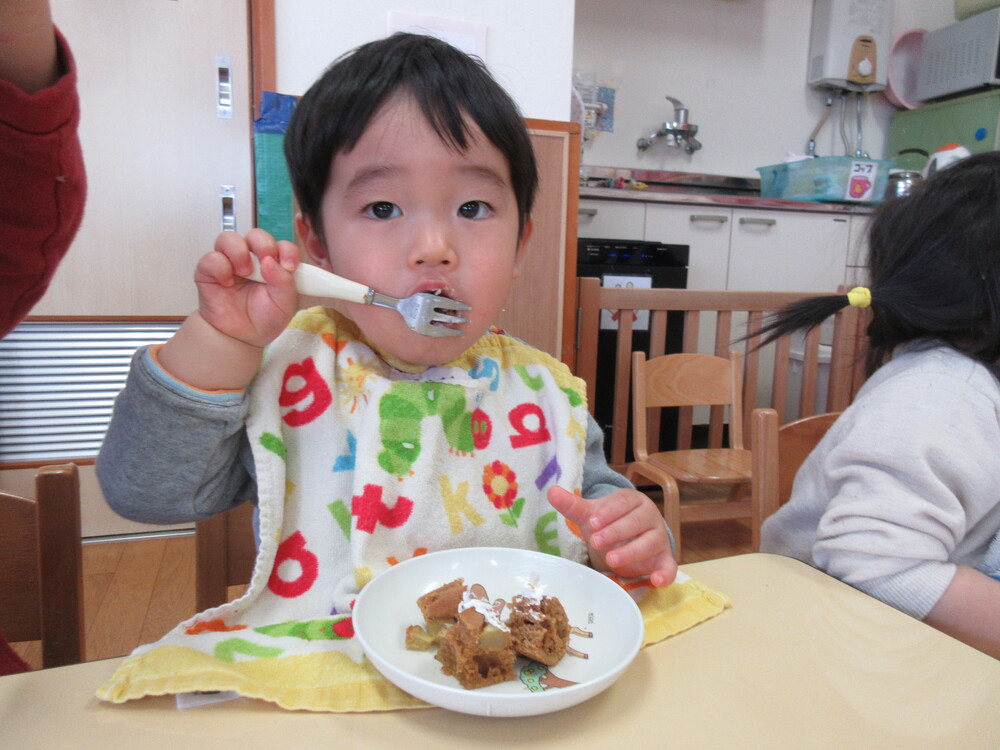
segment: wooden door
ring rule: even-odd
[[[496,323],[515,336],[563,361],[572,368],[575,363],[576,281],[576,237],[579,159],[579,126],[574,123],[537,120],[528,120],[527,124],[538,162],[539,188],[532,216],[534,228],[522,265],[520,277],[515,280],[503,312]]]

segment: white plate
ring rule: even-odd
[[[404,691],[429,703],[454,711],[485,716],[528,716],[560,710],[587,700],[614,683],[635,657],[643,641],[642,615],[630,595],[607,577],[583,565],[538,552],[500,548],[465,548],[428,554],[404,561],[374,578],[359,594],[353,610],[354,631],[368,658],[384,676]],[[583,658],[568,654],[542,678],[551,685],[558,679],[572,684],[562,687],[543,687],[526,673],[520,679],[473,690],[464,689],[455,678],[442,673],[433,649],[423,652],[405,649],[405,630],[409,625],[425,623],[416,602],[419,596],[460,577],[467,585],[482,584],[490,600],[503,599],[508,603],[534,574],[546,594],[560,598],[572,626],[590,635],[572,634],[568,647],[588,656]],[[515,668],[521,676],[523,666],[545,669],[520,658]]]

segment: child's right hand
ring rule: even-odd
[[[201,258],[194,274],[199,293],[199,310],[187,318],[179,330],[158,352],[159,365],[175,378],[191,386],[205,391],[242,389],[251,381],[260,363],[263,349],[283,331],[297,310],[297,293],[292,273],[299,264],[299,249],[291,242],[277,241],[265,231],[253,228],[245,237],[228,230],[217,237],[214,250]],[[253,269],[249,253],[259,256],[264,284],[247,280]]]
[[[215,249],[200,259],[195,272],[195,280],[199,293],[199,315],[211,326],[224,335],[257,348],[262,348],[273,341],[286,327],[297,310],[297,294],[292,273],[299,264],[299,251],[294,243],[276,240],[264,230],[254,228],[244,236],[232,231],[225,231],[216,238]],[[251,252],[260,258],[261,273],[267,284],[250,281],[244,278],[252,273]]]

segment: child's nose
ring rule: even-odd
[[[414,265],[448,265],[453,263],[458,259],[452,244],[444,232],[431,230],[422,233],[414,240],[410,254],[410,262]]]

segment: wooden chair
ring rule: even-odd
[[[79,477],[74,463],[41,467],[36,474],[36,499],[32,500],[14,495],[0,492],[0,632],[10,642],[41,641],[43,668],[79,663],[84,660],[84,631],[82,581],[82,552]]]
[[[681,314],[684,352],[700,352],[724,357],[744,333],[759,330],[769,314],[790,303],[818,293],[778,292],[712,291],[680,289],[632,289],[601,287],[599,278],[578,279],[579,316],[576,374],[586,382],[590,411],[599,399],[612,401],[609,442],[610,466],[622,472],[633,458],[628,454],[629,370],[632,353],[636,348],[631,315],[621,313],[614,337],[615,381],[603,383],[598,376],[598,344],[601,310],[650,311],[648,358],[665,354],[668,334],[677,326],[670,317]],[[819,328],[804,338],[802,359],[794,364],[802,371],[796,416],[806,416],[819,412],[844,410],[864,381],[863,360],[865,312],[859,308],[847,307],[834,315],[826,399],[817,405],[821,335]],[[743,423],[748,425],[753,408],[775,408],[781,424],[787,420],[792,361],[790,336],[784,337],[758,350],[758,337],[752,336],[738,345],[743,352]],[[677,448],[686,449],[693,445],[694,414],[691,407],[682,407],[677,432]],[[724,428],[723,409],[713,408],[707,420],[709,447],[721,447]],[[650,422],[648,433],[659,435],[656,420]],[[752,434],[747,434],[749,446],[752,450]]]
[[[664,516],[675,537],[675,556],[681,556],[681,525],[687,521],[750,518],[754,549],[758,548],[759,511],[752,501],[744,499],[752,476],[752,453],[744,448],[742,420],[742,357],[738,351],[731,351],[728,358],[696,353],[667,354],[648,360],[642,351],[633,353],[632,366],[633,442],[635,461],[628,465],[625,474],[634,484],[641,485],[645,479],[654,482],[662,488]],[[703,405],[729,408],[729,448],[717,448],[650,451],[652,440],[647,428],[647,414],[650,409]],[[679,484],[730,484],[729,501],[681,504]]]
[[[248,584],[252,575],[257,551],[253,528],[254,504],[247,502],[223,514],[196,523],[196,604],[199,612],[225,603],[231,599],[229,587]]]
[[[760,508],[762,522],[789,499],[796,474],[804,461],[839,416],[840,412],[824,413],[803,418],[780,426],[777,412],[772,409],[759,409],[752,412],[751,427],[754,437],[752,494]]]

